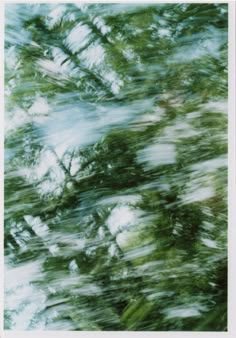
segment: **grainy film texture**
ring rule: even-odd
[[[227,76],[228,5],[223,3],[127,4],[75,3],[5,4],[5,285],[5,330],[144,331],[227,331]]]

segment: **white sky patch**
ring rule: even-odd
[[[65,143],[60,143],[56,145],[55,146],[54,151],[55,151],[59,158],[61,158],[66,151],[67,151],[68,147],[69,146]]]
[[[64,154],[63,156],[63,152],[61,153],[56,152],[60,158],[62,158],[64,164],[67,169],[70,170],[70,174],[72,175],[76,174],[79,170],[81,166],[81,159],[78,153],[75,154],[70,152],[69,149],[65,149]]]
[[[54,256],[56,256],[58,254],[59,250],[59,248],[57,244],[54,244],[49,247],[49,252]]]
[[[66,10],[66,7],[63,5],[59,5],[48,14],[46,24],[47,22],[47,26],[51,29],[62,19],[64,14]]]
[[[26,230],[25,230],[20,233],[20,237],[25,241],[27,241],[31,239],[31,234]]]
[[[186,115],[186,118],[190,120],[196,119],[201,117],[202,113],[203,112],[197,111],[193,111],[195,112],[191,112]]]
[[[16,108],[13,112],[5,114],[5,129],[6,133],[9,132],[13,131],[22,126],[25,124],[29,123],[31,119],[29,115],[22,109],[18,108]]]
[[[182,203],[185,204],[203,201],[212,198],[215,194],[214,184],[212,175],[211,174],[211,170],[209,175],[208,172],[204,172],[203,170],[194,170],[191,174],[183,191],[181,199],[182,199]]]
[[[45,58],[43,59],[39,59],[37,62],[38,66],[40,67],[41,71],[44,75],[48,75],[53,77],[57,79],[64,79],[68,78],[64,75],[63,74],[61,67],[55,62]]]
[[[77,155],[72,159],[71,164],[71,166],[70,171],[71,175],[75,175],[79,170],[81,166],[80,160],[80,156],[78,155]]]
[[[168,25],[168,21],[161,17],[158,17],[157,20],[159,25],[163,26],[167,26]]]
[[[101,295],[102,293],[102,291],[100,287],[95,284],[89,283],[86,284],[86,285],[76,288],[76,289],[74,288],[71,293],[77,295],[83,295],[88,296],[97,295]]]
[[[37,188],[40,194],[49,194],[51,193],[55,195],[59,195],[62,190],[62,185],[64,181],[65,177],[65,173],[59,165],[56,156],[49,150],[45,150],[47,151],[42,152],[39,158],[38,164],[33,167],[27,168],[22,168],[21,171],[22,175],[26,176],[31,182],[39,182]],[[41,180],[47,173],[48,175],[47,180]]]
[[[47,73],[49,74],[54,73],[60,73],[60,69],[58,65],[54,62],[50,60],[46,59],[41,59],[37,62],[38,64],[42,69],[43,70]]]
[[[150,239],[148,238],[143,238],[142,243],[140,241],[140,231],[143,231],[143,227],[142,222],[138,223],[138,219],[134,226],[130,227],[124,229],[116,235],[116,242],[123,252],[124,251],[128,251],[126,250],[132,251],[131,256],[133,252],[135,256],[137,252],[134,250],[138,250],[141,248],[142,251],[145,247],[147,250],[153,250],[154,246],[151,245],[154,243],[150,243]],[[133,244],[136,243],[137,247],[134,248]],[[144,224],[148,224],[145,221],[144,222]],[[156,244],[155,247],[156,249]]]
[[[162,28],[158,30],[158,33],[159,37],[163,38],[164,37],[169,37],[171,34],[170,30],[166,28]]]
[[[128,61],[136,59],[138,57],[131,48],[127,48],[123,50],[122,53],[124,56]]]
[[[113,70],[104,70],[106,71],[102,71],[101,74],[105,82],[108,82],[110,84],[113,94],[117,94],[119,93],[122,86],[123,86],[123,82]]]
[[[136,234],[136,233],[132,232],[134,231],[129,231],[125,230],[123,231],[116,236],[116,241],[118,245],[121,249],[125,248],[128,244],[130,240],[132,240]]]
[[[22,225],[19,223],[14,226],[12,225],[10,232],[12,236],[15,240],[16,242],[21,248],[23,250],[27,249],[27,245],[26,242],[27,242],[31,239],[31,235],[27,230],[23,230]]]
[[[216,242],[216,241],[206,238],[201,238],[202,243],[206,246],[213,249],[217,249],[218,247],[217,243]]]
[[[146,99],[144,100],[138,100],[132,103],[122,105],[120,104],[116,104],[112,103],[106,104],[99,106],[97,104],[96,109],[97,114],[99,117],[99,127],[96,122],[96,128],[100,127],[100,129],[107,126],[119,124],[125,124],[130,122],[128,121],[136,121],[137,116],[140,116],[145,113],[145,111],[153,109],[153,99]]]
[[[147,298],[150,301],[155,301],[163,297],[169,296],[169,297],[174,295],[174,292],[162,291],[158,292],[155,292],[148,295]]]
[[[52,47],[51,50],[52,52],[53,60],[58,67],[60,67],[60,72],[66,76],[67,76],[71,77],[76,75],[77,73],[78,75],[78,69],[76,68],[74,63],[68,57],[68,55],[63,52],[60,48],[56,47]]]
[[[148,113],[150,114],[145,114],[141,116],[141,118],[137,121],[139,122],[147,124],[152,123],[153,123],[161,121],[162,115],[160,114],[152,113]]]
[[[108,250],[109,255],[112,257],[114,257],[116,255],[117,251],[116,245],[114,243],[112,244],[111,245]]]
[[[50,109],[49,106],[47,99],[43,97],[39,96],[37,96],[34,102],[30,108],[29,107],[28,113],[31,115],[46,115],[48,114]]]
[[[43,223],[40,218],[41,217],[34,217],[30,215],[25,215],[24,218],[26,222],[27,222],[29,226],[31,226],[33,230],[36,234],[38,236],[42,238],[48,235],[49,229],[46,223]]]
[[[49,144],[53,147],[60,158],[65,151],[71,147],[79,147],[95,142],[99,139],[100,133],[101,132],[98,126],[98,120],[94,119],[94,120],[84,117],[83,111],[76,111],[72,111],[67,114],[62,114],[55,112],[54,116],[56,120],[55,123],[53,122],[47,125],[47,130],[48,140]],[[76,113],[76,118],[74,117]]]
[[[5,282],[5,289],[8,290],[14,289],[15,291],[18,287],[22,286],[32,280],[40,274],[40,270],[41,264],[40,260],[32,262],[21,264],[18,266],[13,268],[9,265],[7,263],[7,259],[6,257],[5,272],[5,276],[4,274]],[[8,304],[7,302],[8,306],[14,306],[14,304]]]
[[[18,66],[19,65],[18,60],[17,54],[15,46],[11,46],[6,52],[5,57],[6,63],[6,67],[10,70],[16,70]]]
[[[59,165],[52,168],[51,167],[49,179],[42,182],[38,185],[38,188],[41,194],[47,194],[60,195],[63,189],[63,184],[65,179],[65,175],[62,169],[61,169],[59,166]]]
[[[77,264],[75,260],[76,259],[72,260],[69,264],[69,268],[70,272],[75,273],[79,271],[78,265]]]
[[[55,63],[58,65],[56,66],[62,66],[62,64],[68,57],[69,56],[65,54],[60,48],[56,47],[52,47],[51,49],[53,58]]]
[[[6,132],[10,132],[16,130],[16,129],[21,127],[25,124],[32,122],[32,121],[40,123],[44,123],[47,120],[49,111],[50,109],[48,104],[47,99],[39,96],[37,96],[34,103],[32,105],[27,112],[20,108],[17,108],[13,111],[5,114],[5,128]]]
[[[202,107],[204,111],[209,111],[223,113],[227,114],[228,112],[228,105],[227,101],[211,101],[204,104],[200,107]]]
[[[128,195],[119,195],[106,198],[100,199],[102,200],[98,203],[101,204],[106,205],[118,203],[125,204],[130,203],[134,203],[132,204],[138,203],[142,199],[141,195],[136,194],[130,194]]]
[[[16,86],[16,82],[15,78],[11,78],[13,79],[10,79],[7,83],[5,87],[5,89],[4,93],[6,97],[7,97],[11,96],[12,92],[12,91]]]
[[[74,27],[68,35],[66,39],[65,40],[65,45],[70,49],[72,53],[76,53],[77,52],[82,48],[86,46],[86,45],[89,41],[91,31],[89,27],[80,23]]]
[[[35,122],[42,125],[47,122],[48,118],[48,116],[46,115],[37,115],[33,117],[33,122]]]
[[[101,241],[102,240],[105,238],[105,231],[103,227],[101,225],[98,230],[98,237]]]
[[[57,165],[57,161],[55,155],[54,156],[50,150],[45,150],[47,151],[42,152],[37,166],[34,167],[33,171],[36,179],[40,179],[41,178],[46,174],[50,167],[58,166]]]
[[[104,62],[105,56],[105,51],[103,47],[97,43],[91,45],[87,48],[80,54],[80,58],[89,69],[96,67],[100,65]]]
[[[11,315],[14,323],[12,329],[17,330],[23,330],[27,329],[30,323],[30,320],[42,310],[44,309],[46,301],[46,295],[40,290],[36,291],[34,287],[29,283],[34,280],[40,279],[41,269],[41,261],[25,263],[17,267],[13,268],[9,266],[6,261],[5,268],[5,272],[4,276],[5,284],[5,291],[4,306],[5,310],[17,311]],[[44,329],[44,320],[40,320],[36,328]]]
[[[81,12],[86,12],[87,8],[88,8],[88,4],[86,3],[75,3],[75,6],[81,10]]]
[[[139,151],[137,157],[138,162],[144,163],[146,162],[149,166],[153,167],[161,165],[172,164],[176,163],[176,149],[174,144],[154,144],[148,146],[142,150]]]
[[[221,168],[227,167],[227,159],[225,156],[221,156],[213,159],[201,162],[198,163],[191,166],[190,169],[193,171],[197,171],[201,173],[210,173],[215,171]]]
[[[41,48],[41,46],[37,43],[35,41],[31,41],[31,45],[35,47],[36,48]]]
[[[35,314],[39,311],[38,298],[37,301],[33,302],[32,301],[28,304],[26,304],[24,308],[20,312],[16,318],[15,317],[14,329],[21,330],[26,330],[29,328],[30,322],[33,318]],[[42,328],[44,328],[44,325],[42,325]]]
[[[40,183],[40,185],[38,187],[39,192],[41,195],[45,195],[52,194],[56,196],[60,195],[61,191],[62,193],[62,188],[60,187],[58,187],[57,183],[52,181],[47,180]]]
[[[147,125],[155,123],[160,122],[164,116],[165,112],[166,111],[162,108],[158,106],[154,106],[156,107],[151,107],[152,111],[149,113],[145,113],[138,116],[136,120],[133,122],[138,124],[134,127],[136,128],[134,129],[143,130],[144,127],[145,129]]]
[[[119,206],[112,210],[112,211],[109,217],[108,216],[107,224],[110,231],[113,235],[120,231],[121,230],[135,224],[137,220],[137,218],[133,210],[127,206]]]
[[[105,35],[111,31],[111,27],[107,26],[104,21],[102,17],[96,17],[93,22],[94,22],[94,23],[101,32],[104,36]]]
[[[218,34],[216,32],[212,32],[211,38],[210,36],[209,39],[204,38],[204,39],[199,38],[197,41],[187,45],[183,45],[182,47],[178,47],[178,48],[175,54],[169,57],[168,61],[169,63],[176,62],[184,62],[188,63],[205,55],[209,55],[217,57],[219,56],[219,48],[223,42],[228,40],[226,39],[225,39],[224,35]]]
[[[89,104],[85,103],[71,104],[67,103],[69,98],[62,104],[58,104],[52,107],[52,112],[50,115],[50,119],[45,126],[45,131],[47,143],[53,147],[60,158],[66,150],[69,150],[74,147],[79,148],[86,145],[97,142],[107,131],[110,126],[127,123],[138,115],[140,115],[147,110],[152,109],[153,105],[153,99],[139,100],[135,101],[134,103],[124,104],[123,105],[110,102],[103,104]],[[60,102],[61,98],[59,95],[55,98],[55,102]],[[63,99],[68,97],[67,94]]]
[[[5,296],[5,310],[17,310],[17,313],[12,313],[12,318],[14,323],[11,329],[18,330],[27,330],[33,317],[37,316],[38,319],[37,314],[45,308],[46,301],[46,297],[42,291],[37,290],[37,293],[34,288],[34,287],[29,284],[20,287],[19,286],[14,290],[14,294],[8,295]],[[37,329],[44,329],[45,325],[44,319],[42,318],[37,324]]]
[[[165,127],[164,131],[163,132],[163,137],[160,137],[169,140],[174,140],[172,139],[179,140],[177,139],[189,138],[195,136],[197,136],[201,133],[195,129],[188,123],[180,121],[176,121],[176,123],[172,125]]]
[[[86,239],[82,238],[81,239],[77,239],[75,243],[76,247],[76,250],[83,250],[85,247],[86,243]]]
[[[207,231],[214,229],[215,228],[215,224],[212,223],[207,221],[203,221],[204,229],[209,230]]]
[[[197,202],[203,201],[213,197],[215,194],[213,187],[209,186],[207,187],[199,187],[194,190],[187,192],[186,193],[182,198],[183,203],[185,204]]]
[[[166,316],[168,319],[175,318],[184,318],[200,316],[201,314],[201,312],[196,308],[182,308],[180,309],[176,308],[172,308],[174,309],[170,309],[166,310]]]

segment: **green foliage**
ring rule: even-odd
[[[73,4],[8,4],[6,15],[6,58],[5,85],[6,89],[5,178],[5,252],[7,269],[28,270],[20,284],[6,289],[6,297],[19,299],[14,309],[6,301],[5,312],[5,328],[73,330],[186,331],[227,331],[227,137],[227,4],[93,4],[77,5]],[[18,316],[23,313],[23,320],[19,324]],[[34,303],[33,310],[24,311]]]

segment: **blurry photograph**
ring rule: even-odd
[[[4,70],[4,163],[4,330],[71,331],[227,331],[227,293],[228,203],[227,199],[228,123],[228,3],[79,3],[26,3],[5,3]]]

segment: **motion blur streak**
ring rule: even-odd
[[[5,318],[5,328],[11,330],[52,330],[221,331],[227,330],[227,65],[228,6],[222,3],[128,4],[74,3],[10,4],[6,6],[5,47]]]

